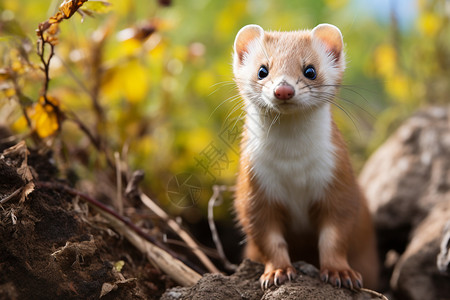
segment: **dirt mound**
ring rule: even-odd
[[[313,299],[317,300],[322,299],[383,299],[382,297],[369,291],[351,291],[347,289],[333,287],[329,284],[322,282],[319,278],[319,270],[312,265],[302,262],[293,263],[298,275],[294,280],[279,287],[272,287],[264,293],[259,285],[259,278],[263,272],[264,268],[262,264],[252,262],[246,259],[232,276],[226,276],[219,274],[207,274],[196,284],[192,287],[188,288],[177,287],[169,290],[162,296],[161,300],[186,300],[190,299],[201,300],[205,299],[226,300],[243,299],[254,300],[265,299],[270,300],[309,299]]]
[[[61,189],[35,186],[24,174],[31,174],[34,180],[56,181],[55,176],[57,171],[48,155],[40,155],[33,151],[28,155],[24,144],[22,150],[0,156],[0,197],[1,201],[0,224],[0,299],[100,299],[159,299],[166,288],[175,285],[166,276],[152,266],[142,254],[108,227],[101,217],[91,212],[87,204]]]

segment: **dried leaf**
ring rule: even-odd
[[[49,21],[47,21],[43,22],[38,25],[37,34],[38,36],[49,28],[51,24],[49,18]]]
[[[17,224],[17,217],[14,213],[14,211],[15,210],[11,209],[11,216],[12,224],[15,225]]]
[[[48,32],[50,35],[54,35],[58,33],[59,29],[59,24],[57,23],[53,23],[55,24],[50,24],[52,25],[48,28]]]
[[[58,23],[62,22],[61,21],[64,17],[64,16],[61,12],[57,12],[54,16],[50,17],[48,21],[45,23],[48,23],[50,25]],[[47,26],[46,30],[48,28]]]
[[[69,18],[83,5],[83,3],[87,1],[88,0],[65,0],[60,6],[58,10],[64,14],[64,18],[68,19]]]
[[[9,157],[14,157],[18,156],[22,158],[22,160],[26,160],[28,153],[28,149],[27,149],[25,141],[22,140],[15,145],[8,148],[3,151],[1,156],[0,158]]]
[[[171,0],[158,0],[158,3],[162,6],[168,7],[169,6],[173,3],[172,2]]]
[[[27,164],[27,159],[24,159],[22,162],[21,166],[17,169],[17,172],[25,182],[28,182],[32,180],[33,178],[33,176],[30,168]]]
[[[22,188],[21,197],[19,201],[20,203],[24,202],[26,198],[30,193],[34,191],[35,184],[33,182],[29,182]]]
[[[2,81],[7,80],[12,78],[11,74],[11,70],[8,68],[3,68],[5,67],[1,68],[0,69],[0,81]]]
[[[116,282],[112,283],[107,283],[107,282],[102,285],[102,289],[101,291],[100,298],[101,298],[110,292],[117,289],[119,284],[126,284],[128,283],[136,280],[136,278],[128,278],[130,279],[117,280]]]
[[[110,292],[118,288],[117,284],[113,283],[109,283],[105,282],[107,283],[103,283],[101,291],[100,298],[101,298]]]
[[[29,154],[28,150],[26,146],[25,141],[21,141],[15,145],[3,151],[0,157],[1,160],[7,158],[12,160],[17,168],[17,174],[23,179],[26,184],[22,187],[17,190],[12,194],[8,197],[1,200],[5,202],[10,198],[14,196],[20,192],[20,202],[25,201],[26,197],[33,191],[35,186],[32,181],[34,178],[31,168],[27,163],[28,154]]]

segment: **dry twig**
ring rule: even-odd
[[[202,276],[190,268],[179,260],[175,258],[167,252],[142,238],[122,223],[119,222],[111,216],[105,215],[110,222],[111,226],[122,235],[126,237],[128,241],[134,245],[138,249],[147,256],[150,261],[155,263],[157,267],[161,269],[164,273],[168,275],[179,284],[183,286],[190,286],[196,283]]]
[[[87,195],[63,184],[47,182],[38,182],[36,185],[40,187],[56,189],[57,188],[63,189],[71,195],[78,196],[99,209],[103,216],[107,218],[112,226],[129,240],[134,245],[148,257],[155,265],[180,284],[186,286],[194,284],[202,276],[189,267],[169,249],[164,249],[163,245],[151,236],[144,232],[137,226],[127,219],[120,215],[115,211]]]
[[[362,291],[372,295],[380,299],[384,300],[388,300],[388,298],[382,294],[372,290],[364,288],[361,288],[360,291]]]
[[[116,180],[117,186],[116,188],[117,192],[117,196],[115,199],[115,204],[116,208],[121,216],[123,213],[123,209],[122,188],[122,172],[120,156],[118,152],[114,153],[116,168]]]
[[[143,179],[144,175],[143,171],[139,170],[134,172],[128,182],[125,193],[129,197],[139,197],[142,203],[146,206],[152,211],[160,218],[165,221],[170,228],[184,241],[191,250],[209,271],[213,273],[219,273],[219,271],[201,249],[199,246],[187,232],[183,230],[179,224],[170,218],[168,214],[163,210],[152,200],[148,196],[143,193],[139,191],[139,182]]]
[[[22,191],[22,188],[23,187],[19,188],[9,195],[5,196],[5,197],[0,199],[0,205],[5,203],[9,200],[13,198],[15,196]]]
[[[167,222],[168,226],[176,233],[177,233],[179,237],[185,241],[187,245],[191,248],[193,252],[199,259],[208,270],[213,273],[219,273],[219,271],[206,255],[200,250],[200,248],[190,235],[182,229],[180,225],[169,217],[167,213],[163,210],[152,200],[148,196],[141,192],[139,195],[142,202],[152,211],[162,219]]]
[[[232,271],[236,271],[237,265],[231,263],[227,258],[224,252],[222,244],[220,240],[214,220],[214,213],[213,211],[214,207],[221,204],[223,199],[222,192],[226,191],[230,188],[224,185],[213,185],[213,194],[210,199],[208,203],[208,222],[212,236],[214,242],[219,256],[223,263],[226,269]]]

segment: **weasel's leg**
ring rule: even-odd
[[[263,236],[251,242],[258,250],[265,265],[265,270],[260,278],[261,288],[264,290],[273,285],[279,286],[289,280],[289,281],[293,279],[296,273],[294,268],[292,267],[288,252],[287,244],[283,236],[281,231],[272,228],[267,230]],[[252,259],[251,255],[253,251],[248,251],[249,258]]]
[[[322,280],[338,287],[344,286],[350,289],[354,288],[358,289],[362,288],[362,278],[361,274],[355,271],[349,266],[347,258],[348,237],[348,233],[344,232],[344,224],[339,225],[327,223],[321,226],[319,234],[319,244],[320,270],[320,275]]]

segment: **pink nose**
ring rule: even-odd
[[[290,85],[286,83],[282,83],[275,88],[274,93],[275,97],[278,99],[282,100],[286,100],[290,99],[294,96],[295,92],[294,88]]]

